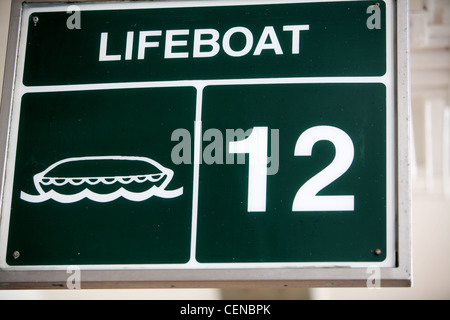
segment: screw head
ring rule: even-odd
[[[379,254],[380,256],[382,252],[381,249],[378,249],[374,250],[375,255],[379,256]]]
[[[13,257],[14,259],[18,259],[20,256],[20,252],[18,251],[14,251],[13,253]]]

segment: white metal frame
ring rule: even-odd
[[[367,268],[330,268],[312,267],[305,265],[300,268],[285,266],[270,268],[243,266],[229,269],[218,268],[180,269],[148,269],[130,266],[127,270],[98,267],[82,268],[82,288],[110,288],[191,287],[224,287],[237,285],[248,286],[270,285],[278,286],[325,287],[336,286],[365,287],[370,274]],[[395,52],[396,90],[396,121],[395,125],[398,145],[392,147],[396,150],[397,167],[394,168],[397,188],[394,192],[397,198],[395,202],[396,220],[394,228],[396,257],[395,266],[380,266],[382,286],[410,286],[412,282],[411,231],[410,138],[409,65],[408,21],[409,1],[392,0],[395,4],[397,36]],[[2,101],[0,113],[0,151],[3,156],[0,159],[0,188],[2,200],[0,208],[3,204],[3,196],[5,191],[6,169],[6,154],[14,93],[14,84],[18,66],[17,57],[20,41],[19,37],[21,24],[23,3],[36,4],[40,3],[67,4],[65,0],[12,0],[10,29]],[[65,287],[68,276],[65,268],[17,268],[9,269],[4,265],[0,273],[0,288],[50,288]],[[218,1],[196,1],[203,6],[207,4],[217,5]],[[0,216],[0,221],[4,228],[8,221],[5,216]],[[176,2],[164,1],[164,7],[171,3],[175,6]],[[87,0],[79,0],[74,3],[90,2]],[[109,0],[97,0],[98,4]]]

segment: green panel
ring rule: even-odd
[[[386,71],[386,4],[380,0],[380,29],[369,29],[366,22],[371,16],[366,9],[375,3],[368,1],[349,1],[309,3],[239,6],[113,10],[81,11],[80,20],[81,29],[70,30],[65,26],[70,15],[65,12],[41,12],[30,15],[26,54],[24,84],[28,86],[140,81],[289,77],[344,76],[383,76]],[[235,27],[245,27],[253,34],[253,46],[247,55],[240,57],[232,57],[223,50],[223,39],[226,32]],[[218,42],[220,50],[214,57],[192,58],[195,29],[216,29],[220,35]],[[187,41],[187,45],[173,47],[173,52],[185,52],[189,54],[188,58],[166,59],[164,54],[166,45],[166,30],[189,30],[189,35],[174,36],[174,41]],[[255,49],[266,26],[272,26],[283,52],[277,55],[273,49],[263,50],[261,55],[254,56]],[[158,48],[147,48],[145,59],[138,60],[139,35],[140,31],[161,31],[161,37],[149,37],[148,41],[159,41]],[[282,28],[291,25],[309,25],[309,30],[300,32],[300,54],[293,54],[293,33]],[[108,33],[107,55],[121,55],[121,61],[99,61],[101,33]],[[125,60],[127,32],[134,32],[134,40],[132,60]],[[244,48],[245,42],[242,34],[237,33],[231,39],[230,45],[236,52]],[[268,45],[277,39],[265,39]],[[210,50],[207,45],[201,50]],[[39,18],[35,24],[33,18]]]
[[[295,84],[289,85],[267,85],[213,86],[205,88],[203,110],[203,131],[214,127],[225,133],[226,129],[248,129],[258,126],[279,129],[279,170],[277,174],[267,176],[267,212],[247,212],[248,164],[202,164],[200,168],[197,252],[197,260],[201,262],[298,262],[383,261],[386,257],[386,87],[382,84]],[[350,212],[292,212],[292,205],[298,189],[333,161],[336,150],[330,142],[322,141],[315,145],[311,157],[294,157],[294,150],[298,137],[307,129],[323,125],[336,127],[346,132],[353,141],[355,155],[351,167],[338,179],[321,191],[318,195],[355,195],[355,210]],[[374,251],[379,248],[383,254],[377,256]],[[205,149],[209,142],[204,142]]]
[[[196,90],[192,88],[158,88],[154,89],[135,89],[100,91],[25,94],[22,101],[8,246],[7,263],[11,265],[129,264],[183,263],[189,261],[191,231],[192,201],[192,165],[173,165],[171,158],[171,135],[176,128],[186,128],[193,134],[195,112]],[[33,177],[55,163],[64,159],[88,156],[127,156],[151,158],[161,165],[174,171],[174,175],[166,190],[184,188],[181,196],[168,199],[154,196],[144,201],[129,201],[122,197],[110,202],[102,203],[86,199],[70,203],[60,203],[52,199],[38,203],[30,203],[20,198],[22,191],[32,195],[38,195]],[[103,177],[151,174],[152,166],[141,163],[115,163],[111,161],[86,161],[58,166],[46,176],[60,177]],[[77,187],[66,184],[60,187],[48,186],[69,195],[77,188],[85,188],[87,184]],[[121,186],[136,192],[141,188],[149,188],[149,181]],[[118,189],[116,185],[103,185],[103,192],[112,192],[111,188]],[[20,258],[16,260],[11,257],[14,251],[20,251]],[[91,189],[100,188],[100,184],[87,187]]]
[[[381,83],[336,83],[330,78],[316,84],[213,85],[207,80],[312,77],[378,77],[387,74],[386,2],[379,0],[380,28],[368,28],[367,21],[371,18],[370,1],[321,1],[300,3],[212,6],[197,7],[137,9],[136,4],[106,4],[100,11],[81,3],[81,29],[68,30],[67,21],[71,16],[61,4],[61,12],[35,12],[29,16],[26,45],[18,54],[24,54],[23,95],[19,91],[20,115],[14,171],[6,261],[10,266],[128,264],[182,264],[194,258],[203,263],[264,262],[380,262],[386,259],[387,244],[386,195],[386,140],[387,88]],[[225,141],[227,130],[267,127],[269,131],[269,152],[276,142],[271,130],[279,133],[279,167],[275,175],[271,162],[267,179],[267,208],[265,212],[247,212],[249,171],[248,155],[245,164],[200,164],[198,201],[192,160],[178,165],[171,155],[182,143],[171,139],[175,129],[187,129],[190,135],[189,152],[193,155],[194,120],[201,116],[203,133],[210,129],[220,130],[225,140],[204,140],[201,150],[210,151]],[[316,126],[332,126],[345,131],[353,142],[355,154],[352,165],[343,175],[320,191],[319,195],[354,195],[354,211],[293,212],[292,205],[298,189],[333,161],[336,149],[327,141],[316,142],[311,156],[296,157],[293,150],[301,133]],[[224,34],[235,27],[246,28],[252,35],[254,43],[246,55],[231,57],[224,48]],[[201,29],[215,29],[218,33],[218,53],[211,57],[194,58],[194,34]],[[99,89],[96,83],[123,83],[160,81],[161,88]],[[186,58],[166,58],[167,30],[184,30],[174,40],[187,42],[173,48],[173,52],[189,54]],[[158,41],[158,46],[145,49],[145,59],[138,59],[139,35],[143,31],[161,31],[161,36],[150,37],[147,41]],[[276,36],[260,40],[269,45],[279,42],[282,53],[267,48],[259,55],[254,54],[263,31],[272,30]],[[120,55],[120,61],[99,61],[102,32],[108,34],[107,55]],[[300,53],[295,53],[293,34],[284,26],[309,26],[300,32]],[[238,32],[231,38],[230,45],[237,52],[245,46],[245,38]],[[80,87],[32,88],[37,86],[72,85],[95,84],[84,91],[75,91]],[[189,80],[205,80],[201,100],[193,86],[200,84]],[[191,257],[191,240],[196,229],[196,257]],[[198,202],[198,220],[192,221],[192,204]],[[226,143],[214,153],[228,158]],[[134,41],[127,54],[127,38],[132,32]],[[178,88],[166,82],[186,79]],[[39,5],[37,11],[45,10],[46,5]]]

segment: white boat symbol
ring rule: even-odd
[[[64,159],[55,163],[42,172],[35,175],[33,179],[38,195],[31,195],[21,191],[21,199],[31,203],[40,203],[52,199],[60,203],[73,203],[85,199],[89,199],[93,201],[103,203],[110,202],[122,197],[128,200],[137,202],[144,201],[154,196],[167,199],[179,197],[183,194],[183,188],[170,191],[166,189],[173,177],[174,173],[171,169],[166,168],[157,162],[149,158],[141,157],[109,156],[102,156],[98,157],[84,157]]]

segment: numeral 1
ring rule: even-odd
[[[247,139],[229,143],[229,153],[238,153],[249,154],[249,168],[248,201],[248,212],[266,212],[267,182],[268,147],[268,127],[255,127],[250,135]]]

